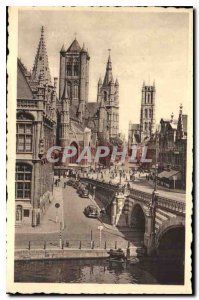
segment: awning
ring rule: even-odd
[[[181,179],[181,172],[179,171],[173,170],[169,170],[171,171],[164,171],[159,174],[158,173],[158,178],[166,178],[172,180],[177,180]]]

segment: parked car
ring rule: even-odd
[[[67,183],[68,186],[72,186],[73,182],[72,178],[71,180],[70,178],[67,182]]]
[[[79,184],[79,181],[74,181],[72,185],[76,190]]]
[[[79,195],[80,197],[84,198],[88,198],[89,197],[89,193],[88,189],[84,188],[80,190]]]
[[[88,206],[84,209],[84,213],[87,217],[94,218],[98,218],[100,214],[98,210],[97,206],[94,205],[90,205]]]
[[[80,182],[79,183],[79,184],[77,188],[77,193],[81,193],[79,192],[83,189],[85,189],[85,185]]]

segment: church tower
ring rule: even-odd
[[[85,45],[81,48],[76,38],[75,39],[67,50],[63,44],[60,54],[60,69],[59,92],[59,96],[61,100],[63,93],[66,80],[67,82],[67,91],[68,97],[70,101],[70,105],[74,106],[76,110],[77,114],[81,120],[84,113],[84,108],[85,104],[88,100],[89,76],[89,62],[90,58],[87,50],[85,50]]]
[[[145,82],[143,82],[142,91],[141,109],[140,118],[140,128],[141,142],[149,138],[151,138],[151,135],[155,133],[155,92],[156,94],[155,81],[152,86],[150,85],[145,85]]]
[[[113,137],[117,136],[119,129],[119,84],[118,80],[114,81],[112,73],[112,63],[110,53],[110,48],[109,51],[109,55],[107,63],[105,77],[102,85],[101,77],[98,82],[97,102],[100,103],[103,101],[103,105],[104,105],[107,112],[107,121],[106,119],[108,134],[109,132],[109,137]]]

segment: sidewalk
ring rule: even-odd
[[[29,225],[25,225],[21,227],[16,227],[15,229],[15,233],[18,234],[26,234],[28,233],[33,234],[37,234],[44,233],[42,234],[49,233],[56,233],[60,231],[60,221],[63,230],[64,226],[63,207],[63,193],[62,188],[58,187],[54,187],[53,198],[53,200],[42,217],[41,222],[37,227],[33,227]],[[60,206],[57,210],[55,207],[56,202],[60,204]],[[56,220],[56,209],[57,211],[57,223]]]

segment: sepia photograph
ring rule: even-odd
[[[7,221],[7,293],[111,294],[192,294],[191,256],[192,225],[193,119],[193,8],[151,7],[8,7],[8,60],[7,64],[8,80],[7,136],[8,144],[7,182],[8,186]]]

